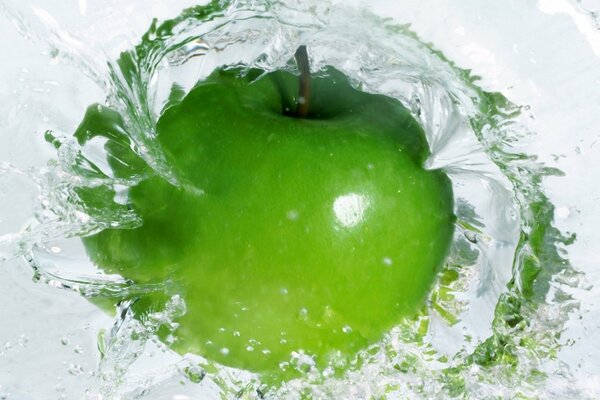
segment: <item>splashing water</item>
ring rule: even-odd
[[[581,286],[582,278],[570,265],[561,248],[575,240],[553,227],[554,208],[542,190],[542,179],[562,173],[537,162],[535,156],[516,152],[520,140],[532,134],[522,122],[529,114],[528,109],[511,103],[500,93],[489,93],[478,87],[478,78],[457,67],[433,46],[424,42],[408,28],[361,9],[327,2],[260,1],[242,0],[191,7],[173,20],[153,23],[138,45],[108,62],[108,74],[66,37],[59,35],[63,56],[75,58],[106,93],[108,105],[119,112],[134,149],[159,175],[178,183],[154,140],[156,122],[165,108],[173,104],[171,89],[175,84],[183,95],[219,66],[228,65],[267,70],[292,69],[288,62],[298,45],[305,44],[310,50],[312,69],[319,70],[330,64],[346,74],[357,89],[394,97],[403,103],[423,125],[432,152],[425,167],[444,169],[453,181],[457,220],[453,247],[427,302],[417,317],[403,321],[379,342],[359,354],[349,371],[340,378],[331,371],[318,372],[300,353],[292,362],[307,372],[303,378],[290,381],[275,389],[265,387],[253,373],[217,366],[195,355],[177,356],[155,337],[159,329],[177,330],[175,318],[185,312],[185,304],[175,292],[165,307],[141,322],[133,317],[129,303],[122,303],[111,331],[102,331],[97,340],[102,359],[86,397],[90,399],[166,398],[177,390],[182,399],[197,396],[235,398],[509,398],[544,398],[545,366],[561,348],[560,335],[570,313],[579,306],[564,288]],[[142,221],[118,199],[146,175],[134,169],[127,179],[112,176],[102,141],[93,139],[82,146],[70,133],[51,128],[45,138],[58,149],[58,159],[37,170],[23,171],[7,163],[0,164],[0,178],[20,183],[38,194],[31,219],[20,233],[0,231],[0,258],[25,257],[37,280],[96,299],[128,297],[153,291],[171,291],[163,285],[142,285],[97,271],[77,244],[78,238],[110,227],[133,228]],[[108,187],[117,194],[110,205],[99,210],[86,209],[76,193],[79,187]]]

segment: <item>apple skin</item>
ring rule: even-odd
[[[115,113],[93,105],[76,133],[82,144],[98,134],[109,139],[105,145],[114,176],[127,177],[137,170],[144,170],[149,176],[129,190],[129,205],[141,218],[144,224],[134,229],[108,229],[83,239],[90,258],[105,272],[119,274],[140,284],[166,282],[171,292],[182,294],[188,312],[179,319],[172,348],[180,353],[192,352],[223,364],[286,379],[294,374],[280,370],[280,363],[289,361],[292,352],[301,350],[314,357],[318,366],[325,366],[332,356],[347,358],[378,339],[405,316],[415,313],[423,302],[447,253],[454,229],[452,183],[442,171],[422,169],[429,151],[421,128],[402,104],[388,97],[364,93],[353,88],[342,73],[330,67],[313,80],[310,114],[304,120],[286,114],[293,109],[298,77],[283,71],[265,74],[255,69],[242,76],[239,69],[217,70],[161,116],[157,125],[157,139],[180,183],[173,185],[140,163]],[[166,293],[151,293],[140,297],[134,307],[138,319],[165,305]],[[104,188],[81,188],[81,202],[97,211],[110,197]]]

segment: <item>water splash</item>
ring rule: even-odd
[[[305,378],[293,381],[274,391],[267,391],[254,375],[210,365],[206,360],[194,359],[191,367],[181,368],[179,357],[167,367],[173,374],[150,374],[150,381],[142,384],[135,379],[135,363],[142,357],[140,349],[154,334],[157,328],[120,313],[121,323],[103,347],[119,350],[105,353],[101,368],[117,385],[93,387],[89,395],[139,398],[188,374],[192,383],[198,378],[226,396],[273,398],[307,396],[315,398],[403,396],[428,398],[508,396],[517,392],[523,397],[539,395],[544,379],[539,364],[557,354],[559,334],[570,311],[577,306],[561,288],[581,285],[581,277],[569,266],[562,249],[573,240],[552,227],[553,207],[541,190],[542,177],[561,173],[537,163],[535,158],[512,150],[521,138],[533,134],[516,121],[528,110],[509,103],[500,93],[487,93],[477,87],[477,78],[457,68],[431,45],[422,42],[409,29],[366,12],[325,2],[311,2],[213,1],[209,6],[189,8],[174,20],[153,24],[138,46],[109,65],[107,93],[111,107],[119,111],[122,126],[132,140],[131,147],[158,173],[177,184],[177,180],[154,141],[156,121],[164,109],[179,101],[170,95],[175,84],[182,95],[214,69],[223,65],[257,67],[268,71],[293,68],[287,63],[300,43],[311,48],[311,63],[316,71],[330,64],[345,73],[359,90],[395,97],[411,110],[425,128],[432,153],[426,165],[430,168],[444,168],[453,180],[456,198],[457,230],[452,251],[427,304],[420,315],[399,325],[379,343],[359,354],[350,371],[341,377],[333,371],[319,373],[299,356],[296,365],[307,371]],[[65,272],[65,257],[52,257],[53,241],[90,234],[110,226],[131,227],[140,222],[135,215],[117,204],[107,209],[89,210],[79,201],[77,188],[102,185],[126,196],[126,188],[142,177],[133,175],[126,181],[109,175],[101,142],[84,148],[67,134],[48,133],[48,138],[59,150],[59,161],[31,175],[41,194],[35,221],[17,237],[3,237],[8,256],[25,255],[45,282],[91,296],[115,296],[153,290],[115,277],[93,277],[99,273],[91,269],[87,275],[74,268],[72,274]],[[136,331],[135,338],[118,333]]]

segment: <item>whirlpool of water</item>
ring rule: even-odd
[[[7,31],[18,33],[43,51],[22,56],[51,67],[39,72],[20,69],[19,87],[0,104],[7,116],[0,124],[0,167],[0,254],[7,277],[6,305],[11,297],[27,304],[32,296],[43,299],[1,317],[0,342],[7,337],[0,359],[0,398],[176,399],[209,398],[390,398],[596,398],[598,369],[587,369],[585,380],[560,355],[577,340],[568,330],[581,311],[580,295],[593,290],[582,270],[570,262],[567,250],[578,238],[570,226],[560,230],[555,218],[567,219],[577,209],[553,204],[544,182],[562,178],[561,154],[551,154],[536,145],[543,135],[536,110],[550,123],[557,123],[545,102],[538,110],[518,101],[530,92],[533,99],[554,93],[501,62],[502,39],[489,48],[479,46],[473,32],[481,32],[480,42],[498,26],[528,32],[526,20],[508,21],[509,16],[523,13],[570,16],[578,33],[586,38],[592,52],[600,52],[597,27],[585,4],[541,0],[535,9],[512,1],[501,7],[487,2],[452,7],[435,1],[390,5],[375,1],[367,5],[325,1],[267,1],[237,0],[198,5],[180,3],[165,8],[145,2],[100,7],[81,0],[76,7],[0,2]],[[288,62],[301,43],[308,47],[313,71],[332,65],[347,75],[355,88],[399,99],[423,126],[431,151],[426,168],[443,169],[452,180],[455,198],[456,229],[450,253],[421,312],[392,329],[381,341],[356,355],[360,361],[341,376],[317,370],[304,360],[295,360],[307,373],[274,389],[252,373],[216,365],[194,354],[178,355],[156,338],[159,329],[177,330],[176,318],[186,312],[183,297],[162,285],[144,285],[98,270],[87,257],[79,238],[109,228],[133,228],[144,222],[126,206],[127,189],[146,177],[135,171],[127,178],[112,176],[103,140],[77,141],[72,135],[86,105],[99,101],[119,112],[136,153],[158,174],[178,184],[155,139],[157,118],[172,101],[172,87],[184,94],[218,67],[226,65],[270,71],[295,68]],[[80,299],[129,297],[157,290],[172,294],[162,309],[142,320],[134,318],[129,302],[121,302],[113,320]],[[105,187],[117,194],[107,207],[92,210],[77,200],[81,187]],[[37,375],[29,359],[41,353],[42,366],[60,365],[62,372]],[[74,347],[76,356],[58,351],[50,338],[59,338],[62,347]],[[63,21],[91,19],[89,26],[69,25]],[[584,110],[577,119],[585,127],[593,125]],[[68,84],[71,69],[80,74],[77,86]],[[35,148],[23,152],[30,142],[22,135],[35,135]],[[150,11],[164,17],[144,26]],[[445,42],[461,41],[462,56]],[[36,326],[62,319],[48,324],[54,328],[43,335]],[[27,388],[26,380],[41,379],[38,389]],[[521,55],[523,44],[511,42],[513,53]],[[491,18],[496,6],[502,8],[501,17]],[[537,64],[537,54],[522,55]],[[473,70],[466,69],[452,56],[456,56]],[[576,119],[570,111],[563,118]],[[539,63],[551,63],[540,55]]]

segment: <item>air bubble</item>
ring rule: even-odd
[[[206,374],[205,370],[199,366],[190,366],[185,368],[184,368],[183,372],[186,377],[190,382],[195,383],[199,383],[205,378]]]
[[[69,374],[75,376],[82,374],[84,371],[83,367],[81,365],[77,364],[69,364],[68,371]]]

